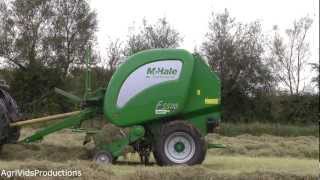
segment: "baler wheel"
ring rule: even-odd
[[[93,160],[98,164],[101,164],[108,165],[113,163],[113,158],[111,154],[112,153],[110,153],[106,151],[97,151],[99,152],[95,153]]]
[[[182,164],[189,165],[201,164],[205,158],[207,147],[206,149],[205,140],[194,126],[184,121],[173,121],[164,125],[161,130],[159,138],[155,141],[153,152],[158,165],[180,165]]]

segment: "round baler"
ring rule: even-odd
[[[206,145],[204,141],[204,137],[217,123],[219,119],[220,89],[220,82],[218,76],[212,71],[201,57],[197,55],[193,55],[184,50],[170,49],[158,49],[154,50],[149,50],[138,53],[128,58],[126,62],[120,66],[113,76],[108,86],[104,100],[104,105],[103,109],[105,117],[112,123],[118,126],[125,127],[141,125],[147,131],[146,135],[152,146],[152,150],[156,159],[159,164],[194,164],[201,163],[204,158],[206,150]]]
[[[102,131],[92,131],[92,129],[80,129],[82,122],[99,116],[118,128],[125,128],[121,135],[105,143],[96,143],[95,152],[93,158],[97,163],[111,163],[124,153],[127,147],[131,146],[140,156],[142,162],[148,163],[151,151],[158,165],[168,165],[183,164],[192,165],[202,163],[205,157],[208,148],[219,148],[224,146],[216,144],[208,144],[205,140],[205,136],[213,131],[218,126],[220,119],[220,82],[218,77],[200,56],[180,49],[153,49],[140,52],[131,56],[116,70],[106,88],[101,88],[93,92],[91,90],[89,60],[87,62],[88,71],[86,73],[86,92],[83,99],[57,88],[56,92],[81,105],[81,111],[47,117],[10,124],[10,127],[17,127],[29,124],[60,118],[65,118],[64,120],[44,128],[20,142],[29,143],[40,140],[47,135],[65,128],[75,127],[77,132],[85,132],[89,135],[98,134]],[[86,54],[88,60],[90,55]]]

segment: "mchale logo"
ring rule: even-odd
[[[151,76],[157,75],[155,76],[160,75],[175,75],[177,74],[177,70],[170,67],[168,70],[168,68],[164,68],[164,67],[161,68],[157,67],[159,68],[153,67],[154,68],[149,67],[147,70],[147,76],[153,75]]]

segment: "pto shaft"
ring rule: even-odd
[[[38,123],[40,123],[48,121],[62,119],[70,116],[75,115],[80,113],[80,111],[75,111],[73,112],[72,112],[61,114],[54,115],[40,118],[33,119],[22,121],[17,122],[13,123],[10,123],[10,127],[19,127],[33,124]]]

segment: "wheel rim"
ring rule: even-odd
[[[99,164],[110,164],[111,162],[110,158],[107,154],[103,153],[101,153],[97,155],[96,158],[96,162]]]
[[[178,164],[185,163],[191,159],[194,156],[196,147],[195,148],[195,143],[193,138],[188,134],[184,132],[175,132],[166,138],[165,143],[164,150],[165,154],[169,160],[173,162]]]

